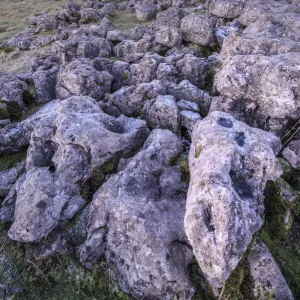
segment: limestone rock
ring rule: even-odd
[[[300,117],[298,108],[300,99],[298,92],[299,83],[296,78],[298,78],[300,70],[297,64],[300,58],[300,53],[287,53],[274,56],[248,55],[237,55],[227,59],[223,64],[222,68],[218,74],[215,83],[217,89],[222,95],[237,101],[245,99],[246,105],[252,105],[256,122],[256,126],[264,127],[275,133],[280,134],[286,126],[289,119],[296,119]]]
[[[81,251],[81,259],[87,267],[92,267],[104,253],[107,260],[118,272],[118,278],[121,288],[136,298],[162,299],[173,300],[175,296],[181,300],[191,299],[194,291],[187,274],[187,266],[192,259],[190,246],[186,242],[183,224],[186,184],[181,181],[181,172],[179,168],[169,166],[170,159],[182,152],[182,144],[174,134],[167,130],[156,129],[152,131],[143,148],[127,165],[124,170],[111,177],[99,190],[95,195],[90,208],[90,219],[88,229],[88,237]]]
[[[80,194],[80,186],[90,178],[93,169],[101,167],[110,160],[127,155],[139,147],[146,137],[148,133],[145,122],[140,120],[131,119],[121,116],[117,119],[104,114],[96,102],[91,97],[78,97],[74,96],[61,102],[53,114],[51,118],[41,120],[36,124],[31,137],[27,158],[26,174],[16,190],[16,205],[14,221],[9,231],[9,237],[15,240],[33,242],[46,236],[64,219],[70,219],[85,203]]]
[[[211,286],[215,295],[219,294],[221,288],[242,257],[252,239],[252,235],[259,230],[263,223],[261,215],[264,211],[263,191],[268,180],[276,180],[281,174],[281,169],[275,157],[281,147],[279,139],[273,135],[258,129],[252,128],[234,119],[230,115],[219,112],[214,112],[196,125],[193,132],[191,148],[189,154],[189,162],[191,179],[187,199],[187,208],[185,218],[185,229],[200,267]]]
[[[213,26],[213,22],[208,15],[191,14],[181,19],[181,30],[184,40],[188,42],[192,42],[198,44],[202,46],[208,46],[214,44]]]
[[[106,71],[100,71],[100,72],[95,69],[92,61],[88,59],[77,59],[69,64],[64,68],[61,69],[59,73],[57,82],[56,91],[58,98],[63,99],[73,96],[85,96],[85,95],[93,97],[95,99],[99,100],[104,97],[105,93],[110,93],[113,78],[111,74]]]
[[[155,36],[155,40],[157,43],[168,47],[171,48],[175,46],[179,46],[181,44],[182,40],[181,34],[179,29],[169,26],[163,25],[161,26],[160,26],[156,32]]]
[[[136,4],[136,17],[141,21],[147,21],[155,17],[156,13],[156,5],[142,1],[140,1],[140,2]]]
[[[176,104],[174,96],[166,95],[164,96],[159,96],[154,100],[147,102],[144,108],[144,112],[145,118],[150,126],[154,128],[159,128],[168,129],[175,133],[177,133],[179,129],[179,111]]]

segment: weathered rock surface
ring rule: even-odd
[[[26,286],[26,278],[19,287],[10,288],[12,275],[0,267],[0,275],[7,298],[14,298],[16,292],[35,298],[55,298],[57,278],[68,279],[70,274],[77,279],[71,284],[70,299],[82,296],[72,294],[79,284],[85,297],[101,299],[127,297],[116,287],[111,287],[111,267],[115,272],[122,290],[136,299],[161,300],[186,300],[206,296],[208,283],[220,298],[247,298],[253,287],[257,298],[293,299],[273,257],[259,240],[249,249],[255,233],[265,224],[260,235],[269,246],[268,237],[279,251],[275,256],[296,298],[300,294],[296,264],[299,245],[297,232],[299,187],[299,134],[300,6],[297,0],[155,0],[135,1],[85,0],[79,5],[70,0],[60,12],[41,13],[30,18],[24,31],[6,42],[0,42],[0,69],[7,73],[0,73],[0,156],[0,167],[5,166],[10,153],[27,151],[26,161],[0,173],[0,223],[13,223],[7,235],[1,225],[1,264],[10,265],[9,245],[21,246],[25,264],[21,276],[30,274],[30,292]],[[48,264],[40,269],[27,267],[29,257],[40,268],[40,261],[60,255],[73,260],[80,252],[82,263],[90,270],[68,267],[63,276],[48,277]],[[42,286],[44,294],[34,295],[36,280],[31,275],[35,269],[38,276],[51,279],[51,288]],[[108,268],[105,272],[109,273],[109,298],[104,283],[93,274],[104,265]],[[283,178],[278,178],[281,172],[275,157],[278,153],[288,161],[278,158],[284,169]],[[11,30],[0,26],[0,38]],[[231,295],[231,283],[236,281],[236,273],[239,277]],[[279,140],[272,133],[282,137],[283,150]],[[254,286],[246,280],[252,274]],[[41,104],[46,104],[29,117]],[[191,282],[196,279],[196,292]],[[186,270],[194,254],[196,258]],[[80,278],[88,272],[92,277]],[[24,248],[21,242],[30,242]],[[186,159],[189,151],[189,167]]]
[[[299,116],[299,94],[298,96],[299,83],[297,79],[299,75],[299,71],[297,65],[300,57],[300,53],[288,53],[274,56],[248,55],[236,55],[226,61],[217,76],[215,83],[218,90],[222,95],[242,102],[245,100],[245,114],[254,115],[254,125],[267,129],[275,133],[280,133],[282,128],[285,127],[289,119],[297,119]]]
[[[21,122],[17,123],[12,123],[0,129],[0,155],[13,152],[18,152],[26,149],[29,145],[31,134],[34,130],[35,126],[42,120],[46,123],[48,119],[52,119],[54,110],[59,106],[60,102],[59,100],[54,100],[44,106],[34,114],[25,120]]]
[[[250,266],[250,270],[252,277],[254,281],[254,295],[259,298],[264,300],[270,298],[278,300],[285,299],[289,300],[293,300],[294,298],[289,288],[287,283],[271,253],[269,251],[267,247],[261,240],[257,240],[251,248],[250,252],[248,256],[248,261]]]
[[[165,96],[158,96],[155,100],[147,101],[143,110],[144,110],[145,119],[152,128],[159,128],[168,129],[173,132],[177,133],[179,129],[179,111],[174,97],[167,95]]]
[[[6,197],[19,176],[24,170],[25,164],[24,162],[22,163],[18,163],[14,168],[0,172],[0,197]]]
[[[184,40],[188,42],[192,42],[198,44],[202,46],[208,46],[213,44],[214,42],[213,28],[214,26],[213,22],[208,15],[191,14],[181,19],[181,30]]]
[[[293,140],[295,141],[291,141],[283,151],[283,157],[288,161],[289,161],[293,168],[298,169],[300,170],[300,140]]]
[[[3,103],[3,104],[7,103],[16,102],[19,106],[24,107],[28,99],[29,93],[30,95],[26,82],[21,80],[17,77],[13,75],[0,72],[0,104]]]
[[[234,100],[235,105],[229,111],[234,114],[243,106],[241,113],[246,121],[253,126],[268,130],[280,135],[287,129],[290,120],[299,119],[299,84],[297,80],[299,69],[298,65],[300,48],[298,23],[300,19],[298,6],[281,1],[225,1],[224,13],[228,4],[235,16],[240,15],[239,20],[247,28],[240,32],[231,32],[224,41],[221,52],[221,56],[223,65],[215,81],[215,86],[221,95]],[[212,1],[211,10],[218,6],[221,10],[222,1]],[[226,102],[225,107],[220,109],[226,111]]]
[[[181,181],[181,172],[179,168],[169,166],[170,159],[182,152],[182,145],[179,139],[170,131],[156,129],[151,133],[140,152],[130,160],[124,170],[111,177],[99,190],[95,195],[90,208],[90,219],[88,229],[88,237],[81,251],[81,259],[87,267],[91,267],[104,254],[109,262],[117,269],[120,287],[137,298],[162,299],[174,299],[175,295],[179,299],[192,299],[193,289],[187,275],[187,266],[192,257],[192,252],[186,238],[183,225],[186,191],[187,185]]]
[[[144,140],[148,133],[144,121],[132,119],[121,116],[117,119],[104,114],[94,99],[87,97],[72,97],[60,103],[50,118],[41,120],[35,126],[31,138],[27,159],[26,174],[16,192],[16,208],[13,223],[9,231],[10,238],[21,241],[36,241],[47,235],[63,218],[70,219],[86,203],[80,194],[80,183],[82,184],[91,177],[91,173],[94,168],[101,168],[106,161],[126,155],[138,148]]]
[[[90,96],[98,100],[99,100],[105,96],[105,93],[110,93],[113,78],[111,74],[106,71],[98,71],[95,69],[92,60],[79,58],[66,66],[67,67],[61,69],[58,75],[58,79],[56,89],[57,96],[61,99],[65,99],[72,96]]]
[[[248,126],[243,123],[237,121],[227,114],[219,112],[214,112],[197,124],[193,132],[192,143],[189,155],[189,162],[191,178],[189,186],[185,219],[185,229],[200,267],[217,296],[225,282],[242,257],[252,239],[252,235],[259,230],[263,223],[261,215],[264,211],[263,191],[267,181],[277,179],[281,174],[281,169],[275,157],[281,147],[279,139],[269,133]]]

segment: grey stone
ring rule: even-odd
[[[294,298],[282,273],[280,269],[272,255],[265,244],[260,240],[258,239],[251,248],[250,252],[248,256],[248,261],[250,268],[251,275],[254,281],[254,295],[262,300],[266,300],[271,298],[277,300],[285,299],[288,300],[293,300]]]
[[[282,171],[275,157],[281,148],[280,140],[276,136],[258,129],[250,127],[234,119],[228,114],[220,112],[214,112],[197,124],[193,132],[191,148],[189,154],[190,183],[188,193],[185,220],[185,230],[193,249],[195,255],[201,269],[213,290],[214,294],[217,296],[231,273],[235,269],[251,241],[253,234],[259,230],[263,223],[261,215],[264,211],[263,191],[268,180],[275,180],[281,175]]]
[[[141,1],[137,3],[135,7],[136,11],[136,17],[141,21],[146,21],[150,20],[154,18],[156,14],[156,5],[154,5],[154,4]]]
[[[74,61],[69,64],[64,68],[60,69],[57,80],[56,91],[58,98],[65,99],[69,97],[74,95],[79,96],[87,95],[99,100],[103,98],[105,94],[110,92],[113,79],[112,75],[106,71],[98,71],[95,69],[92,61],[88,59],[82,59],[82,58]]]
[[[182,300],[188,300],[192,298],[194,291],[187,274],[187,266],[191,260],[192,254],[190,247],[186,242],[186,238],[183,228],[183,220],[185,208],[185,198],[186,184],[181,181],[181,172],[179,168],[169,166],[170,159],[180,153],[183,147],[176,135],[167,130],[154,130],[145,143],[143,148],[127,165],[124,170],[111,177],[99,190],[95,195],[90,208],[90,219],[88,229],[88,237],[81,250],[81,261],[90,268],[105,254],[107,260],[118,272],[118,280],[122,289],[136,298],[162,299],[171,300],[175,298]]]
[[[214,44],[214,37],[213,30],[214,24],[210,17],[207,15],[189,14],[181,20],[181,30],[184,41],[191,42],[198,44],[202,46],[208,46]]]
[[[14,168],[6,170],[0,172],[0,197],[6,197],[20,175],[24,170],[25,166],[25,164],[23,161],[22,163],[18,163]]]
[[[180,45],[182,41],[182,37],[179,29],[178,28],[165,25],[161,25],[158,29],[155,34],[155,40],[157,43],[165,46],[171,48],[175,46],[179,46]]]
[[[22,181],[16,188],[16,203],[14,221],[8,233],[11,239],[30,242],[37,241],[46,236],[63,220],[72,218],[77,211],[83,207],[86,203],[80,195],[80,185],[90,178],[94,168],[101,168],[103,164],[112,159],[127,155],[139,147],[149,133],[144,121],[128,118],[121,116],[117,119],[103,113],[97,103],[91,97],[79,97],[75,96],[62,101],[50,118],[41,120],[36,124],[31,138],[26,161],[26,173]]]
[[[295,119],[299,118],[299,96],[298,89],[299,83],[297,80],[300,70],[296,65],[300,57],[300,53],[286,53],[284,54],[271,56],[253,55],[236,55],[223,61],[223,65],[216,78],[215,83],[217,90],[224,96],[237,100],[237,101],[246,99],[245,102],[253,107],[256,122],[261,126],[279,135],[286,127],[288,119]]]
[[[166,95],[164,96],[158,96],[155,100],[147,101],[143,110],[143,114],[149,125],[154,128],[159,128],[168,129],[175,133],[177,133],[179,129],[179,111],[176,104],[174,96]]]
[[[185,100],[181,100],[177,102],[177,105],[180,110],[187,110],[195,112],[199,112],[199,108],[197,104],[193,102]]]
[[[201,121],[201,117],[199,113],[194,112],[192,111],[184,110],[180,112],[180,116],[181,126],[185,127],[188,131],[188,132],[191,137],[194,128],[196,124],[200,121]]]
[[[290,163],[293,168],[300,170],[300,140],[292,140],[283,151],[282,154],[285,159]]]

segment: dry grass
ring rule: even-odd
[[[1,8],[0,13],[0,41],[6,41],[18,33],[23,31],[26,25],[26,19],[38,13],[44,12],[49,13],[54,13],[59,11],[62,7],[69,0],[0,0],[0,4]]]

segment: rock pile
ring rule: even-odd
[[[9,41],[0,45],[8,59],[46,46],[50,54],[35,57],[28,73],[0,73],[0,154],[0,197],[3,201],[0,210],[0,222],[9,224],[8,238],[28,245],[27,253],[35,253],[35,257],[75,254],[87,269],[94,269],[105,259],[108,265],[115,270],[120,288],[135,299],[193,300],[194,295],[205,293],[211,298],[230,299],[293,299],[293,294],[300,297],[300,288],[295,285],[291,291],[274,257],[258,235],[269,230],[268,208],[278,205],[267,187],[273,183],[281,191],[286,219],[280,219],[283,214],[278,213],[278,226],[285,226],[285,236],[292,231],[292,211],[299,200],[300,174],[300,136],[299,132],[300,102],[300,7],[297,1],[253,0],[177,0],[117,1],[85,0],[81,6],[71,1],[59,12],[54,14],[39,14],[29,19],[26,29]],[[233,297],[227,284],[242,263],[247,265],[252,283],[241,280],[252,296]],[[66,251],[70,237],[66,233],[68,224],[79,218],[84,224],[79,245]],[[1,170],[1,163],[10,156],[26,150],[26,158]],[[200,290],[189,273],[189,265],[196,261],[203,283]],[[276,156],[280,156],[281,165],[291,165],[294,176],[287,177]],[[286,192],[290,183],[297,191]],[[8,296],[15,292],[7,288]]]

